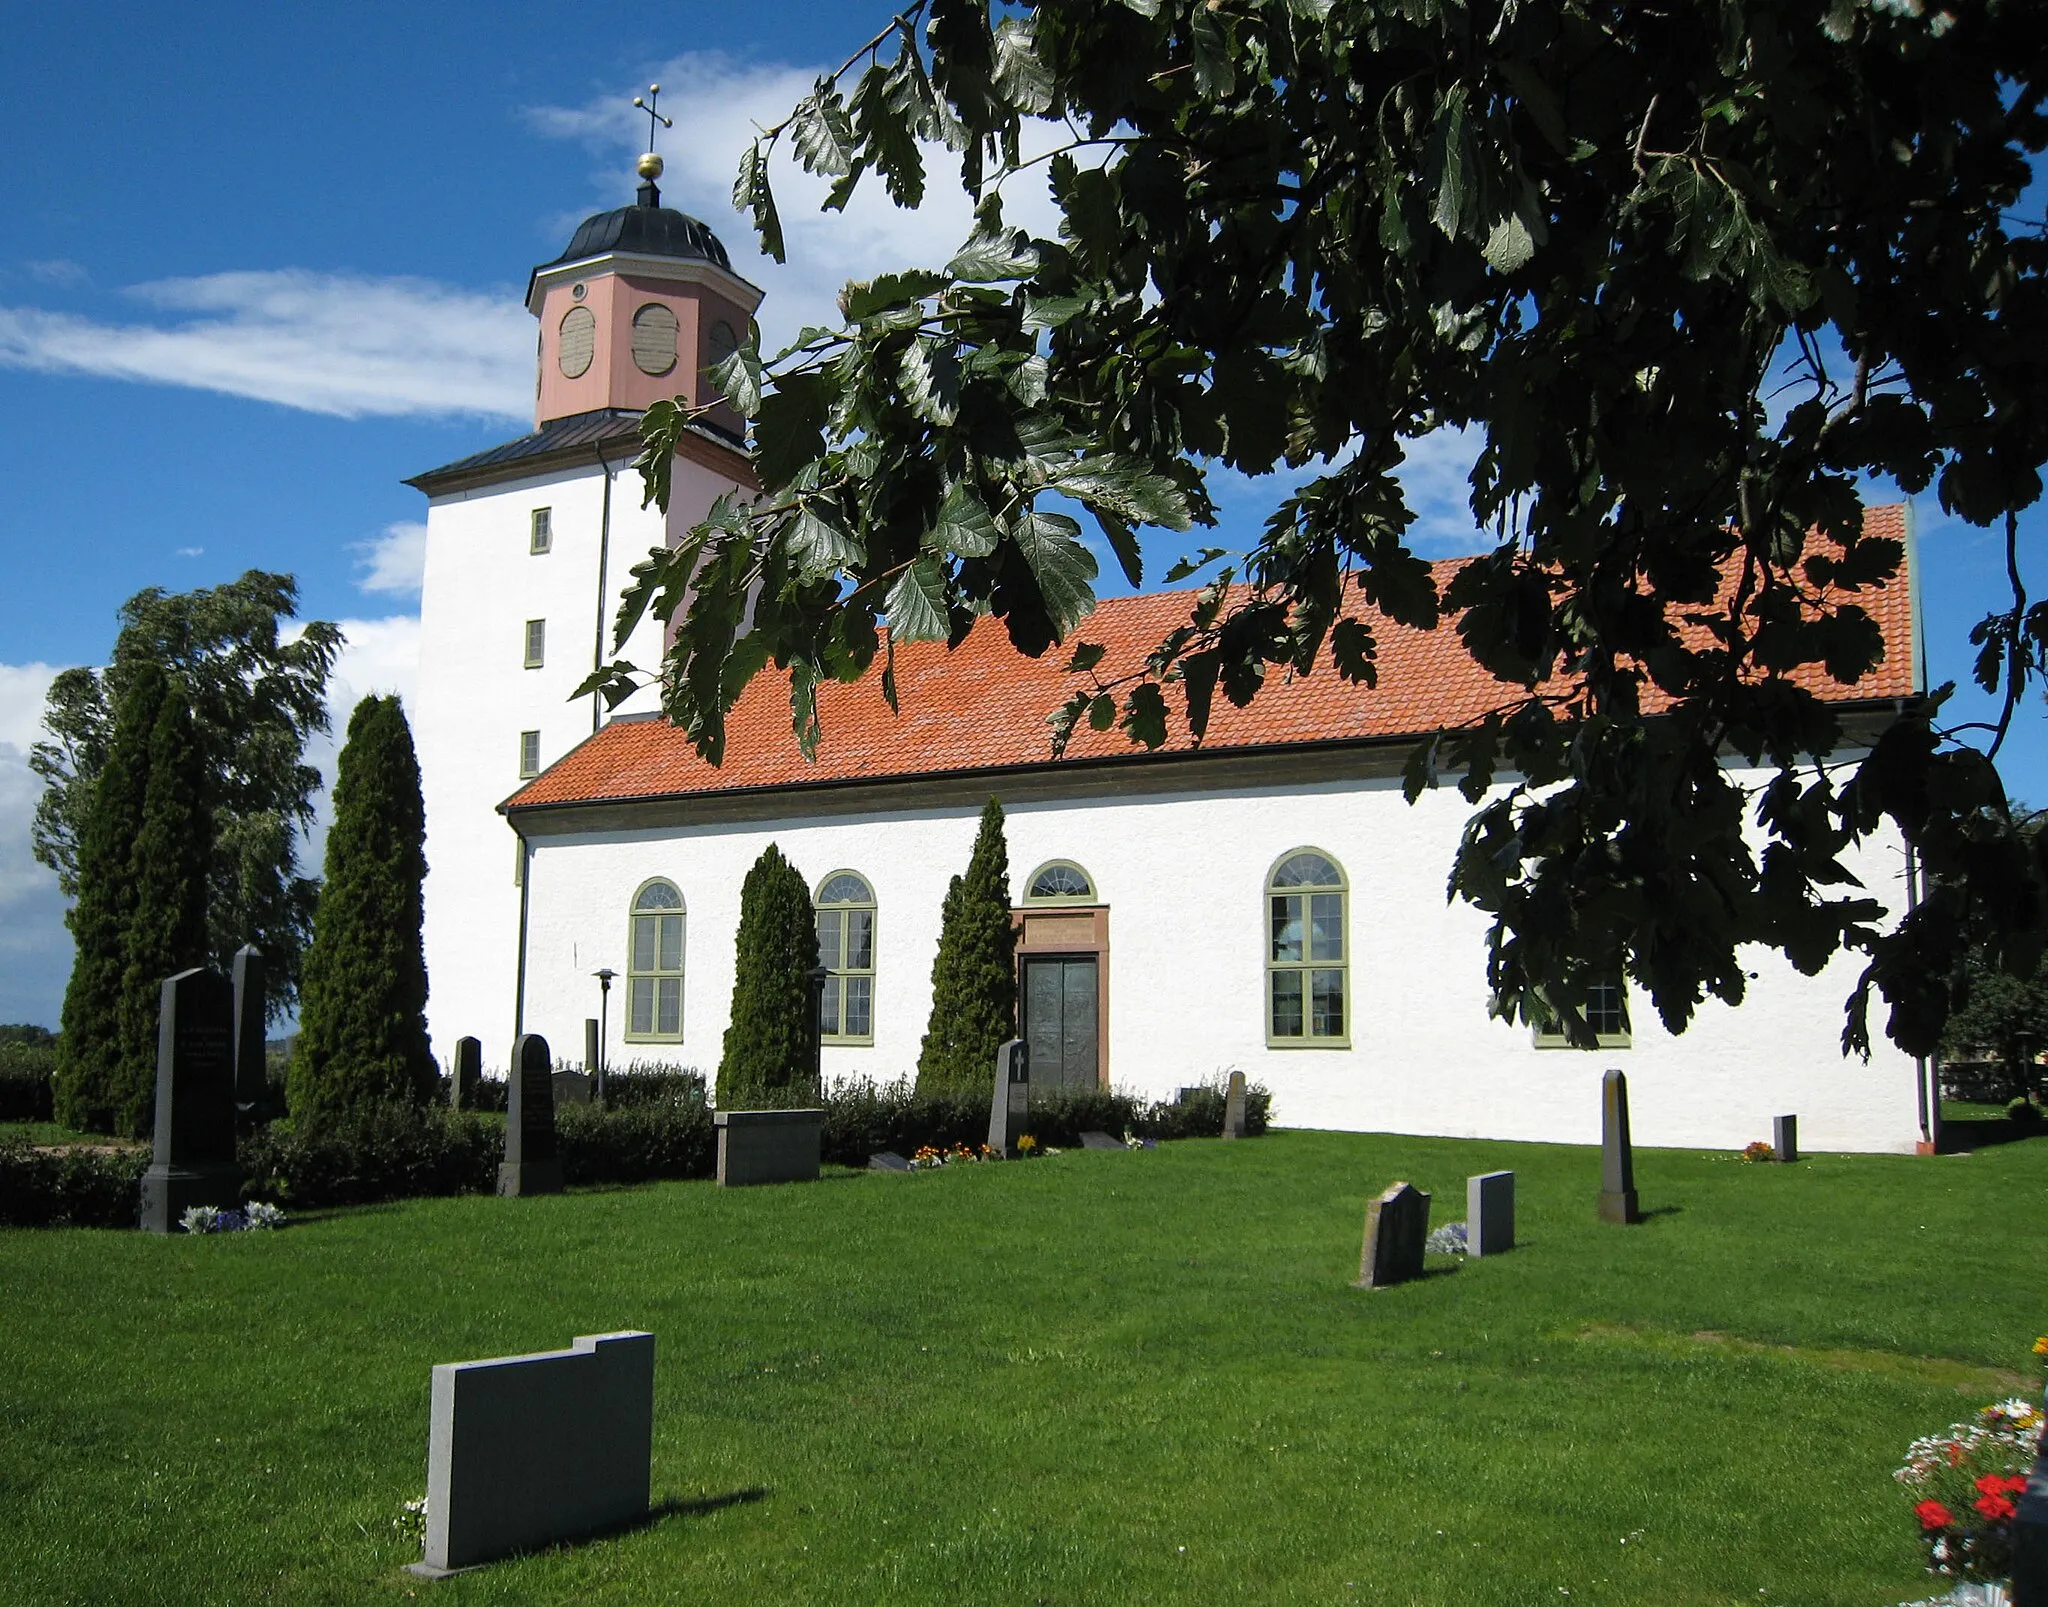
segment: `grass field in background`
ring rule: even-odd
[[[1818,1156],[1788,1167],[1685,1152],[1639,1150],[1640,1227],[1597,1224],[1598,1152],[1577,1148],[1289,1132],[905,1176],[837,1172],[815,1184],[736,1191],[688,1182],[533,1200],[426,1200],[307,1218],[278,1233],[202,1239],[74,1230],[0,1232],[0,1598],[10,1603],[468,1603],[1157,1602],[1480,1604],[1883,1604],[1927,1594],[1907,1504],[1890,1476],[1906,1444],[1999,1395],[2040,1388],[2029,1345],[2048,1328],[2048,1139],[1940,1158]],[[417,1554],[391,1528],[401,1501],[424,1492],[429,1372],[434,1362],[563,1347],[573,1335],[637,1327],[658,1335],[653,1491],[666,1516],[628,1535],[515,1560],[429,1587],[401,1571]],[[1354,1290],[1365,1198],[1399,1176],[1433,1192],[1436,1223],[1462,1216],[1466,1175],[1515,1168],[1522,1248],[1380,1292]]]

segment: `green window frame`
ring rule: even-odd
[[[683,994],[686,909],[681,892],[672,881],[653,877],[636,889],[629,917],[625,1036],[627,1042],[681,1043],[683,1036]]]
[[[531,510],[529,555],[544,555],[550,552],[552,547],[552,507],[540,507]]]
[[[524,668],[535,669],[544,667],[546,623],[545,619],[530,619],[525,622],[524,645]]]
[[[827,1044],[870,1045],[874,1042],[876,900],[871,883],[857,873],[840,869],[823,878],[814,897],[820,963],[826,970],[820,1021],[822,1041]]]
[[[1098,901],[1097,889],[1091,876],[1073,860],[1055,859],[1040,865],[1025,883],[1025,902],[1034,905],[1058,904],[1091,905]]]
[[[521,731],[519,745],[519,778],[529,779],[540,775],[540,730]]]
[[[1583,1047],[1603,1049],[1629,1049],[1632,1044],[1625,977],[1616,971],[1589,984],[1585,1008],[1586,1024],[1593,1029],[1597,1042]],[[1547,1050],[1580,1048],[1571,1043],[1555,1013],[1539,1006],[1532,1023],[1533,1040],[1537,1048]]]
[[[1280,857],[1269,871],[1265,892],[1265,1004],[1268,1048],[1349,1048],[1352,1001],[1349,985],[1348,884],[1337,860],[1321,850],[1303,846]]]

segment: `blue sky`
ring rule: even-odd
[[[519,300],[530,267],[557,254],[583,214],[631,199],[631,161],[646,132],[629,99],[657,79],[677,126],[663,138],[666,198],[713,223],[741,271],[764,287],[767,337],[821,320],[844,277],[946,256],[966,231],[966,205],[943,183],[923,214],[897,215],[872,196],[828,220],[803,204],[817,187],[784,176],[792,263],[761,262],[726,196],[751,120],[771,121],[887,18],[883,8],[780,3],[582,11],[535,4],[17,8],[0,76],[0,531],[11,583],[0,591],[0,1020],[55,1021],[69,958],[54,881],[28,854],[35,784],[24,763],[50,674],[106,655],[120,602],[139,588],[214,585],[256,565],[298,575],[307,616],[342,620],[351,638],[335,704],[377,688],[409,689],[421,501],[402,478],[521,432],[530,414],[533,330]],[[1917,504],[1932,679],[1966,675],[1968,625],[2001,595],[2001,543]],[[1409,482],[1432,556],[1460,548],[1463,451],[1455,440],[1421,445]],[[2018,795],[2048,803],[2048,731],[2036,702],[2007,748],[2007,781]],[[1250,539],[1269,498],[1243,483],[1226,496],[1224,542]],[[1174,537],[1148,554],[1158,570],[1182,549]],[[1031,197],[1017,196],[1012,214],[1036,223]]]

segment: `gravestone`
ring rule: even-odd
[[[1359,1278],[1355,1287],[1380,1288],[1421,1276],[1430,1207],[1430,1196],[1404,1181],[1398,1181],[1368,1204]]]
[[[450,1080],[449,1096],[451,1109],[474,1109],[481,1077],[481,1041],[471,1035],[457,1040]]]
[[[253,945],[245,945],[235,954],[232,969],[235,1098],[236,1112],[246,1118],[253,1117],[265,1096],[267,1076],[266,1053],[266,974],[263,953]]]
[[[600,1039],[600,1024],[597,1018],[584,1018],[584,1074],[594,1079],[598,1076],[601,1050]]]
[[[498,1192],[502,1197],[561,1193],[563,1185],[554,1115],[551,1051],[543,1035],[522,1033],[515,1044],[509,1081],[504,1161],[499,1170]]]
[[[1243,1138],[1245,1129],[1245,1101],[1246,1083],[1244,1073],[1240,1070],[1232,1070],[1228,1076],[1222,1138],[1233,1140]]]
[[[1774,1159],[1781,1163],[1796,1162],[1799,1158],[1797,1140],[1797,1116],[1788,1114],[1773,1119],[1773,1139]]]
[[[908,1160],[892,1150],[871,1154],[868,1164],[869,1169],[887,1172],[910,1172],[912,1168]]]
[[[1083,1148],[1093,1150],[1122,1150],[1127,1147],[1122,1140],[1100,1131],[1091,1131],[1080,1134],[1080,1141]]]
[[[1498,1254],[1513,1248],[1515,1241],[1515,1175],[1511,1170],[1468,1176],[1467,1193],[1467,1253],[1471,1256]]]
[[[815,1109],[716,1112],[714,1119],[717,1135],[717,1181],[727,1187],[816,1180],[821,1166],[823,1110]]]
[[[1622,1224],[1633,1224],[1642,1221],[1634,1179],[1626,1080],[1618,1068],[1604,1072],[1602,1095],[1602,1185],[1598,1213],[1600,1221]]]
[[[2048,1607],[2048,1434],[2043,1435],[2034,1465],[2019,1499],[2013,1525],[2012,1607]],[[2048,1411],[2048,1392],[2044,1392],[2043,1408]]]
[[[235,1154],[234,998],[231,982],[217,972],[202,968],[181,972],[161,983],[153,1154],[140,1185],[140,1227],[163,1235],[177,1230],[185,1210],[194,1205],[237,1206],[242,1176]]]
[[[426,1531],[423,1560],[408,1571],[436,1578],[510,1554],[630,1525],[649,1514],[655,1338],[650,1332],[625,1332],[575,1338],[568,1350],[439,1365],[432,1370]]]
[[[570,1071],[560,1071],[552,1074],[554,1103],[558,1107],[567,1104],[589,1105],[592,1095],[592,1078],[588,1075]]]
[[[1004,1157],[1014,1156],[1017,1138],[1022,1135],[1029,1113],[1029,1057],[1027,1045],[1021,1040],[1013,1039],[1002,1044],[996,1054],[987,1148]]]

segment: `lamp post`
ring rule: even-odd
[[[592,973],[600,985],[600,1025],[594,1095],[600,1106],[605,1102],[605,1050],[608,1021],[608,998],[610,986],[616,974],[612,969],[605,967]]]

